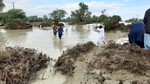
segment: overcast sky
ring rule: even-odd
[[[27,16],[35,15],[39,15],[37,16],[42,17],[43,15],[47,15],[51,12],[56,9],[63,9],[67,12],[69,16],[72,10],[73,11],[79,8],[78,4],[81,2],[83,2],[89,6],[89,11],[93,12],[92,13],[92,15],[97,15],[97,16],[101,15],[101,11],[104,9],[106,9],[107,13],[109,16],[116,15],[120,15],[123,20],[124,20],[135,17],[137,18],[137,17],[142,19],[144,16],[145,11],[149,8],[150,8],[150,0],[4,0],[5,7],[4,11],[6,11],[10,9],[12,9],[13,5],[12,4],[13,1],[15,4],[15,8],[19,9],[23,9],[26,12]]]

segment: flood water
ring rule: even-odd
[[[70,47],[72,47],[78,44],[79,43],[85,43],[89,41],[94,41],[92,42],[97,43],[98,35],[99,37],[99,32],[94,31],[94,26],[95,28],[96,24],[89,24],[87,25],[72,25],[68,27],[68,31],[65,30],[65,27],[64,29],[64,33],[61,40],[57,37],[54,37],[53,32],[51,27],[45,28],[33,27],[32,29],[22,30],[10,30],[0,29],[0,47],[3,48],[7,47],[8,46],[17,46],[36,49],[40,52],[42,52],[46,54],[50,57],[54,59],[56,59],[60,56],[63,51]],[[50,84],[48,83],[55,84],[63,84],[65,81],[66,79],[67,78],[59,73],[54,74],[52,68],[51,70],[51,66],[48,66],[50,67],[46,69],[41,71],[38,73],[39,75],[37,78],[37,80],[32,82],[31,84]],[[105,33],[105,35],[106,41],[113,40],[117,40],[117,39],[122,37],[126,37],[127,35],[126,33],[122,33],[118,31],[117,32]],[[44,80],[41,79],[44,74]]]

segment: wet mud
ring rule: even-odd
[[[84,44],[79,44],[74,47],[70,49],[69,49],[61,55],[62,56],[58,58],[58,60],[55,65],[56,69],[56,71],[61,71],[62,73],[63,74],[71,76],[73,75],[73,70],[75,69],[75,65],[74,64],[76,61],[78,57],[83,56],[80,54],[84,54],[88,52],[95,47],[95,44],[93,42],[89,42]]]
[[[32,79],[36,78],[36,72],[42,69],[47,67],[47,63],[50,61],[50,57],[49,59],[46,54],[41,53],[34,49],[25,48],[21,47],[7,47],[3,50],[0,50],[0,84],[28,84],[30,80],[34,80]]]

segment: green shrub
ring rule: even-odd
[[[14,25],[14,24],[11,20],[9,23],[8,21],[5,25],[5,28],[8,28]]]
[[[105,26],[105,30],[111,30],[111,26],[112,26],[111,22],[107,19],[106,18],[103,22],[104,26]]]
[[[99,18],[100,22],[104,22],[104,20],[108,20],[108,17],[105,15],[101,15]]]
[[[49,19],[48,22],[49,25],[53,25],[53,20],[51,19]]]

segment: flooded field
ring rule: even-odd
[[[94,30],[94,27],[97,25],[95,24],[90,24],[86,25],[75,25],[69,26],[68,31],[65,30],[65,27],[64,29],[64,33],[61,40],[57,37],[54,37],[52,28],[51,27],[45,28],[33,27],[33,29],[21,30],[10,30],[0,29],[0,47],[3,48],[9,46],[18,46],[28,48],[32,48],[36,49],[40,52],[42,52],[46,54],[50,57],[57,60],[57,59],[61,54],[61,53],[67,49],[67,48],[72,47],[79,43],[85,43],[89,41],[94,41],[92,42],[97,43],[97,38],[98,40],[99,33]],[[67,78],[59,73],[54,73],[53,68],[52,69],[53,64],[50,64],[47,69],[45,69],[39,72],[38,75],[37,80],[31,82],[33,83],[30,84],[50,84],[48,83],[57,84],[63,84],[65,81],[66,79]],[[105,33],[106,41],[112,40],[116,40],[123,37],[127,37],[127,33],[123,33],[119,31],[115,32],[113,32]]]

